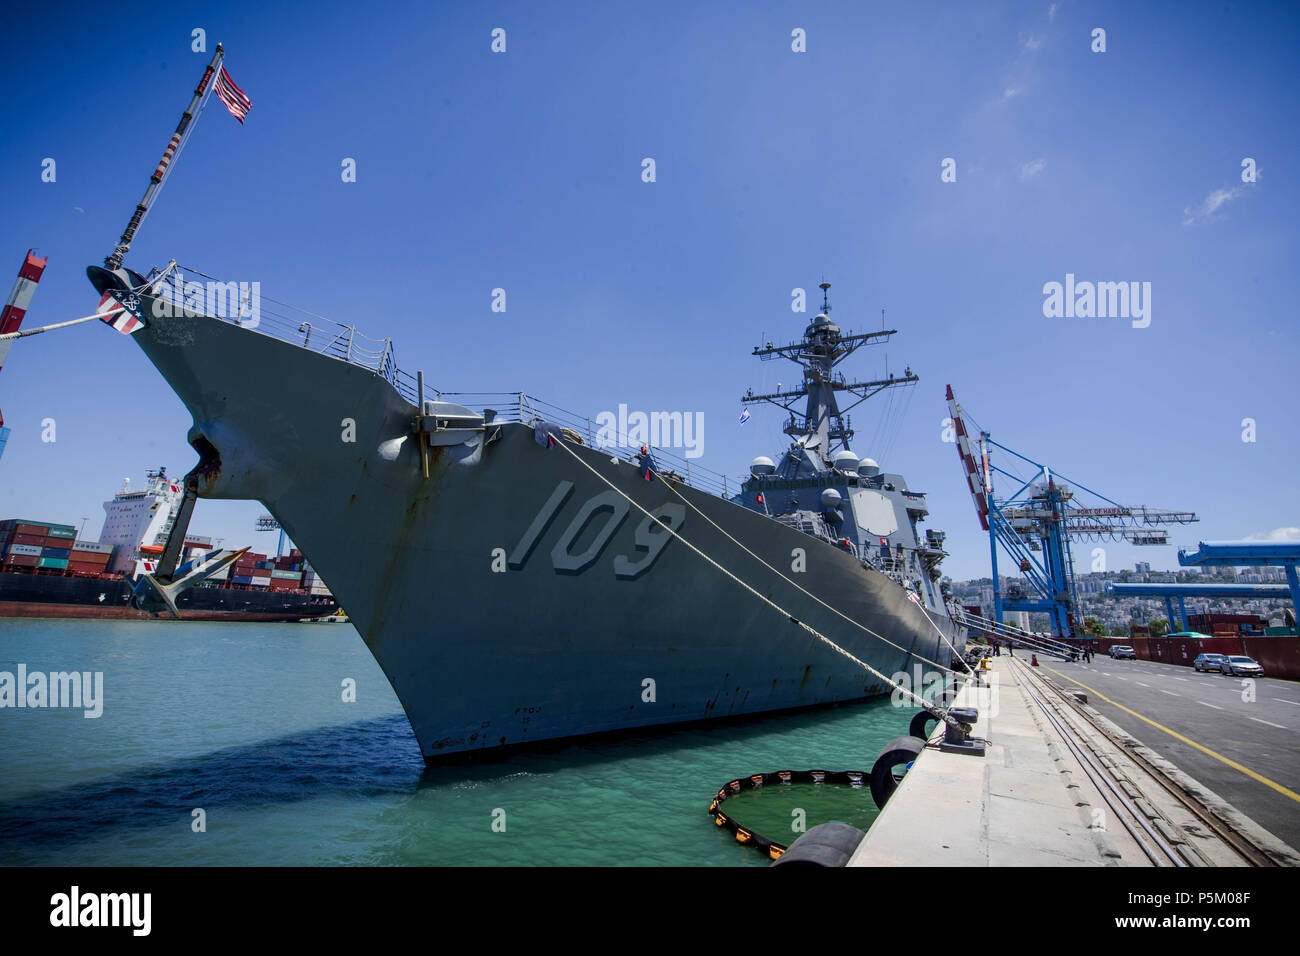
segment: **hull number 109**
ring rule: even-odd
[[[593,565],[628,516],[628,500],[612,489],[596,495],[585,502],[557,538],[551,550],[552,566],[557,573],[572,575],[581,574]],[[616,578],[632,580],[649,570],[673,536],[671,532],[679,530],[684,522],[686,508],[676,503],[665,503],[652,511],[635,529],[633,553],[616,555],[612,565]],[[508,567],[514,570],[522,569],[560,511],[573,493],[574,483],[563,479],[543,505],[508,557]],[[595,532],[582,550],[575,553],[575,547],[590,527]]]

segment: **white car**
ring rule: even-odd
[[[1220,672],[1228,676],[1257,677],[1264,677],[1264,671],[1262,666],[1248,656],[1236,655],[1225,656],[1219,663]]]

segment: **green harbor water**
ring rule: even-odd
[[[764,866],[769,861],[716,826],[707,811],[712,795],[731,778],[762,771],[811,768],[868,770],[882,744],[906,731],[912,710],[892,707],[888,698],[809,712],[571,742],[465,765],[426,768],[397,698],[351,625],[234,624],[24,620],[0,619],[0,671],[103,671],[103,714],[95,720],[69,709],[0,709],[0,846],[9,865],[667,865]],[[807,827],[836,818],[865,828],[876,815],[868,787],[770,787],[728,801],[728,812],[778,842],[791,843],[796,810],[803,810]],[[349,677],[356,682],[357,701],[343,702],[342,683]]]

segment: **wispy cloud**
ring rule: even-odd
[[[1257,532],[1247,536],[1244,540],[1261,541],[1293,541],[1300,540],[1300,527],[1289,526],[1277,528],[1266,532]]]
[[[1001,97],[1000,102],[1005,102],[1023,93],[1023,88],[1016,86],[1012,86],[1004,89]]]
[[[1031,34],[1024,40],[1025,49],[1036,50],[1042,45],[1042,38]]]
[[[1019,177],[1021,181],[1025,181],[1039,174],[1046,167],[1047,163],[1046,158],[1038,158],[1022,165],[1019,170]]]
[[[1058,3],[1054,2],[1050,4],[1048,11],[1049,20],[1054,20],[1056,12],[1058,7]]]
[[[1189,226],[1211,221],[1219,217],[1220,210],[1230,202],[1241,196],[1243,192],[1240,186],[1227,189],[1216,189],[1209,193],[1198,205],[1185,207],[1183,225]]]

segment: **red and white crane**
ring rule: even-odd
[[[29,249],[7,301],[0,313],[0,336],[19,331],[48,260],[34,256],[33,250]],[[12,338],[0,338],[0,369],[4,365],[12,342]],[[10,430],[4,426],[3,414],[0,410],[0,455],[2,455]]]

